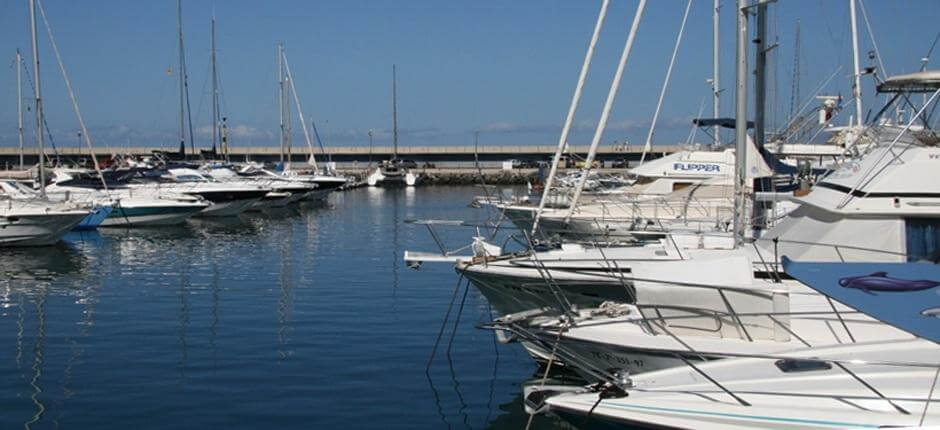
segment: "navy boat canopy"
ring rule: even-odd
[[[925,262],[915,263],[834,263],[796,262],[784,257],[783,264],[786,273],[817,291],[865,314],[917,336],[940,344],[940,265]]]
[[[694,125],[701,127],[708,127],[719,126],[724,128],[735,129],[736,127],[736,122],[735,118],[696,118],[692,120]],[[754,121],[747,121],[747,128],[750,129],[754,127]]]

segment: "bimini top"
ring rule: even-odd
[[[885,81],[877,86],[877,91],[882,93],[901,92],[933,92],[940,88],[940,70],[932,70],[896,76],[887,78]]]
[[[940,344],[940,275],[940,265],[929,262],[903,263],[835,263],[795,262],[784,256],[783,265],[786,273],[808,286],[823,294],[872,317],[922,338]]]
[[[692,120],[694,125],[701,127],[712,127],[716,125],[726,128],[735,129],[736,127],[736,118],[696,118]],[[747,121],[747,128],[754,128],[754,121]]]

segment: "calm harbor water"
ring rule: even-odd
[[[524,428],[527,416],[523,413],[519,383],[532,376],[537,368],[518,345],[497,345],[491,333],[473,327],[491,317],[485,300],[471,287],[457,327],[448,325],[429,372],[424,371],[458,280],[450,264],[426,264],[418,272],[403,266],[402,251],[437,249],[424,227],[403,224],[409,218],[467,219],[484,216],[466,205],[478,190],[470,187],[430,187],[413,190],[359,189],[332,195],[327,206],[305,206],[225,220],[192,220],[180,227],[71,233],[62,244],[49,248],[0,250],[0,406],[0,428],[223,428]],[[440,230],[451,247],[466,244],[473,232],[467,229]],[[536,428],[553,428],[562,424],[540,417]]]

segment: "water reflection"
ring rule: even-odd
[[[53,246],[18,248],[0,248],[0,285],[8,285],[14,289],[11,281],[25,280],[52,281],[64,274],[81,275],[85,270],[86,258],[75,246],[65,242],[60,242]]]
[[[177,365],[180,379],[179,384],[185,384],[186,375],[185,372],[189,357],[189,347],[187,339],[188,335],[190,319],[189,302],[187,287],[190,283],[188,270],[189,264],[184,264],[187,270],[182,270],[179,275],[179,300],[180,302],[178,320],[179,318],[179,337],[180,357]]]
[[[43,373],[44,359],[44,351],[43,347],[45,339],[45,294],[40,294],[36,301],[37,323],[37,334],[33,349],[34,358],[32,368],[32,377],[29,384],[32,389],[30,397],[35,408],[35,413],[30,419],[24,423],[24,427],[28,430],[37,422],[41,419],[46,409],[45,405],[38,399],[43,390],[40,386],[40,379]]]
[[[277,334],[279,359],[284,361],[294,354],[289,345],[293,329],[292,322],[292,317],[294,306],[294,283],[292,278],[293,244],[294,243],[293,236],[294,229],[288,226],[286,238],[281,241],[280,248],[279,295],[277,305],[277,313],[278,327]]]
[[[418,375],[425,362],[443,312],[454,291],[455,276],[450,267],[424,267],[420,273],[402,268],[404,249],[435,249],[431,239],[401,222],[410,217],[457,219],[461,216],[469,191],[361,189],[333,197],[333,206],[313,205],[265,211],[227,220],[194,220],[177,227],[142,229],[110,229],[70,236],[68,244],[36,250],[0,250],[0,310],[0,339],[8,347],[0,358],[0,372],[13,380],[0,394],[10,405],[0,417],[0,428],[86,428],[96,423],[116,423],[160,414],[169,427],[258,428],[275,416],[284,427],[332,427],[357,417],[368,422],[388,422],[390,427],[523,428],[521,397],[506,404],[533,366],[516,346],[496,345],[491,334],[473,329],[474,319],[489,320],[488,309],[476,291],[459,284],[449,320],[443,328],[436,366],[429,368],[426,383]],[[462,230],[446,240],[466,239]],[[352,396],[336,396],[337,392],[356,393]],[[212,412],[200,417],[195,410]],[[321,407],[306,409],[313,401]]]

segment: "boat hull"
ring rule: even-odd
[[[253,198],[241,199],[218,202],[214,202],[200,212],[195,216],[202,217],[225,217],[236,216],[246,211],[254,204],[260,201],[262,197],[257,197]]]
[[[183,223],[187,219],[199,213],[206,206],[202,205],[186,205],[184,206],[157,206],[125,207],[117,206],[106,219],[102,222],[101,227],[113,227],[158,226],[177,225]]]
[[[113,206],[96,206],[89,215],[86,216],[73,230],[92,230],[98,227],[106,220],[113,210]]]
[[[624,286],[623,282],[614,279],[597,277],[592,279],[573,277],[567,279],[555,271],[551,284],[544,279],[525,276],[515,276],[509,273],[499,273],[495,271],[484,271],[463,270],[462,272],[484,296],[498,314],[509,314],[547,306],[559,307],[559,298],[552,286],[557,286],[569,303],[584,307],[596,307],[607,301],[612,301],[629,303],[633,301],[632,291]]]
[[[32,215],[28,214],[24,215],[12,214],[0,216],[0,246],[45,246],[55,244],[66,234],[81,222],[89,213],[85,211],[76,211],[51,214]]]

